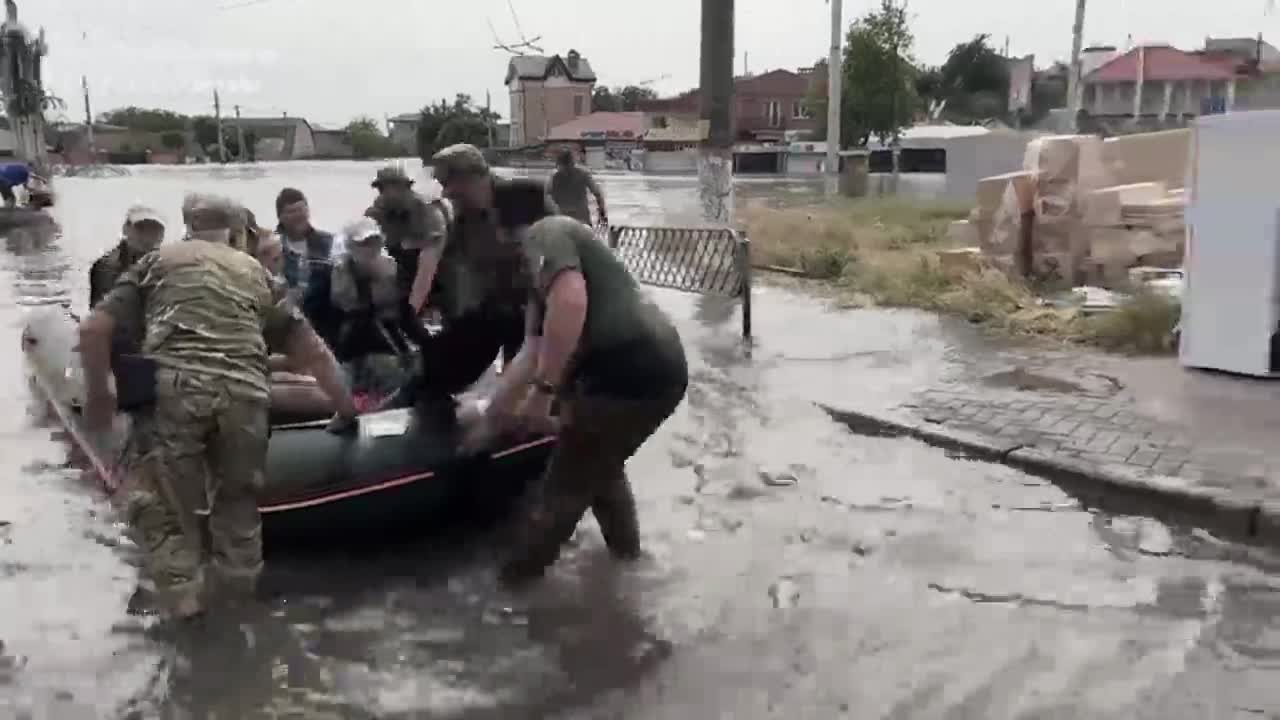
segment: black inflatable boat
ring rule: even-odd
[[[419,413],[409,409],[395,409],[361,415],[356,433],[337,436],[326,431],[327,416],[286,424],[274,413],[268,452],[266,482],[260,501],[265,535],[271,544],[296,540],[349,542],[353,539],[369,539],[401,530],[425,529],[470,509],[497,510],[520,495],[526,485],[544,469],[556,439],[549,435],[497,442],[489,452],[465,456],[458,452],[459,430],[445,413]],[[123,419],[108,437],[90,437],[84,430],[78,410],[79,385],[78,358],[70,358],[71,341],[64,320],[45,314],[31,318],[24,336],[24,350],[34,395],[49,409],[67,432],[82,466],[92,469],[107,486],[114,487],[115,461],[128,423]]]

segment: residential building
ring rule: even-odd
[[[180,158],[187,143],[186,133],[176,131],[165,133],[146,132],[104,123],[93,123],[93,149],[97,154],[96,160],[121,164],[175,162]],[[51,125],[47,134],[56,152],[65,162],[73,164],[88,164],[95,161],[90,145],[89,133],[85,123]]]
[[[1147,45],[1134,48],[1103,63],[1083,78],[1082,109],[1100,122],[1121,119],[1153,121],[1157,125],[1182,123],[1206,110],[1229,111],[1234,108],[1238,80],[1242,77],[1230,61],[1202,53],[1185,51],[1166,45]]]
[[[315,145],[314,157],[324,159],[347,159],[355,157],[351,134],[347,129],[322,129],[318,127],[312,127],[312,134]]]
[[[254,146],[254,159],[261,161],[306,159],[316,156],[316,144],[312,127],[306,119],[284,116],[274,118],[242,118],[238,120],[223,120],[228,126],[234,128],[236,122]]]
[[[418,151],[417,146],[417,133],[421,117],[421,112],[399,114],[388,119],[388,130],[390,139],[407,154],[416,155]]]
[[[553,128],[590,113],[592,95],[597,78],[588,61],[575,50],[571,50],[564,56],[518,56],[510,59],[504,84],[509,89],[511,129],[510,142],[512,146],[522,146],[538,142],[548,137]]]
[[[735,102],[733,118],[735,137],[739,142],[780,143],[799,133],[814,133],[822,124],[809,110],[808,101],[812,94],[825,95],[825,66],[797,70],[776,69],[762,74],[735,78]],[[676,116],[686,122],[699,115],[701,100],[699,90],[691,90],[675,97],[642,102],[641,109],[653,116],[655,128],[667,127]]]

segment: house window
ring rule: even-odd
[[[575,116],[580,116],[584,114],[584,96],[578,95],[573,98],[574,104],[574,112]]]
[[[809,118],[809,114],[804,102],[797,101],[792,103],[792,119],[800,120]]]
[[[773,127],[777,127],[781,125],[781,107],[779,101],[768,101],[765,106],[766,112],[766,116],[769,126]]]

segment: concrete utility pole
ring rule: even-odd
[[[1078,114],[1080,107],[1080,98],[1081,63],[1082,39],[1086,7],[1086,0],[1076,0],[1076,7],[1073,28],[1073,38],[1070,70],[1068,84],[1068,106],[1072,127],[1079,133]]]
[[[227,162],[225,142],[224,142],[220,100],[218,92],[215,88],[213,92],[214,96],[215,120],[219,157],[219,161],[224,164]]]
[[[237,103],[234,107],[237,138],[237,142],[239,161],[243,162],[247,160],[247,153],[245,145],[245,139],[243,129],[241,122],[241,116],[240,107]]]
[[[839,154],[841,133],[842,75],[842,55],[841,51],[843,30],[842,9],[842,0],[828,0],[831,4],[831,42],[828,61],[828,92],[826,153],[825,168],[828,176],[839,177]]]
[[[90,164],[96,164],[97,159],[97,155],[93,123],[93,119],[91,111],[89,87],[87,83],[87,76],[82,76],[82,82],[83,98],[86,127],[86,137],[90,158]]]
[[[704,219],[708,223],[722,225],[730,224],[733,206],[733,117],[735,52],[734,47],[734,0],[702,0],[700,78],[701,103],[700,124],[706,123],[707,137],[703,140],[699,166],[699,187]]]

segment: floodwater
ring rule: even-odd
[[[283,558],[272,562],[260,605],[178,636],[127,610],[137,584],[136,557],[104,499],[63,468],[67,450],[20,410],[29,401],[17,362],[7,363],[0,431],[5,471],[0,501],[0,718],[755,718],[1280,718],[1280,587],[1275,556],[1151,521],[1087,510],[1045,481],[901,440],[858,436],[833,422],[814,402],[892,405],[952,364],[964,341],[929,316],[905,312],[829,312],[821,303],[766,286],[755,298],[755,350],[743,353],[734,306],[662,291],[656,295],[681,326],[694,376],[686,404],[631,463],[650,557],[633,567],[614,567],[590,523],[545,582],[523,596],[497,589],[490,574],[493,549],[485,537],[438,537],[371,555],[342,552],[342,537],[320,558]],[[139,200],[157,205],[176,226],[183,193],[206,188],[239,196],[266,219],[278,188],[292,184],[309,193],[317,224],[331,229],[360,214],[371,193],[372,164],[317,163],[237,168],[146,168],[127,178],[59,180],[61,239],[50,243],[12,235],[0,260],[0,341],[16,349],[24,307],[67,298],[83,307],[88,263],[112,242],[126,206]],[[613,220],[684,223],[696,217],[693,180],[608,175]],[[812,191],[802,184],[743,182],[739,195]]]

